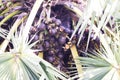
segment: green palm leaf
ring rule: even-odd
[[[16,31],[15,35],[12,35],[11,42],[13,45],[13,50],[12,48],[10,52],[5,52],[1,54],[0,55],[0,69],[1,67],[0,74],[0,79],[9,80],[40,80],[38,79],[42,80],[46,79],[47,80],[58,80],[56,79],[60,78],[64,80],[66,80],[68,76],[67,76],[52,66],[51,64],[40,58],[33,53],[36,50],[32,50],[31,47],[32,47],[31,45],[36,43],[38,42],[35,42],[31,44],[30,45],[27,37],[25,41],[23,41],[22,28],[19,34],[19,36],[17,32]]]
[[[83,80],[120,80],[120,58],[119,60],[120,54],[120,30],[117,29],[119,27],[117,26],[116,26],[117,32],[115,29],[115,32],[111,32],[111,31],[108,32],[109,35],[106,34],[100,34],[101,36],[100,41],[101,39],[101,46],[100,50],[92,52],[94,55],[87,53],[89,57],[81,57],[77,59],[81,62],[81,63],[83,66],[83,70],[84,70],[83,74],[80,74],[73,77],[74,80],[75,78],[80,76],[80,79]],[[111,35],[112,36],[108,36],[110,35]],[[117,36],[114,36],[115,35]]]
[[[25,27],[22,25],[20,26],[21,28],[20,32],[17,32],[16,30],[15,34],[11,34],[11,37],[9,41],[10,42],[12,43],[13,47],[14,48],[10,49],[10,52],[1,52],[0,57],[0,79],[3,80],[57,80],[61,79],[63,80],[67,80],[68,76],[62,72],[58,70],[52,65],[46,61],[34,54],[34,52],[38,51],[40,50],[33,50],[32,48],[38,41],[31,43],[32,39],[34,39],[34,36],[30,41],[28,35],[30,27],[33,21],[38,9],[39,9],[40,5],[41,4],[43,0],[42,1],[38,0],[37,0],[32,10],[25,26]],[[3,36],[4,31],[3,33],[2,31],[0,36]],[[33,12],[34,14],[34,15],[32,14]],[[35,35],[36,37],[36,34]]]

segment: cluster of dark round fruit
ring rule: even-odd
[[[38,44],[33,47],[33,48],[38,49],[42,51],[43,51],[44,57],[44,59],[51,63],[55,66],[59,68],[61,70],[65,69],[64,68],[64,60],[63,62],[64,56],[64,50],[63,46],[65,46],[65,44],[68,40],[69,35],[68,37],[68,35],[72,33],[73,29],[72,31],[69,27],[65,26],[64,27],[61,23],[61,20],[59,19],[55,19],[57,18],[53,17],[48,21],[42,21],[41,24],[35,27],[31,27],[30,34],[30,39],[34,36],[33,42],[39,40]]]

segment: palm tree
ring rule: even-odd
[[[120,58],[119,60],[120,54],[120,32],[119,27],[120,29],[119,18],[120,20],[119,14],[120,10],[118,5],[120,4],[119,0],[95,0],[89,0],[88,3],[87,7],[84,12],[81,11],[76,4],[72,4],[72,5],[68,3],[63,4],[69,9],[76,13],[76,14],[79,18],[79,22],[75,25],[75,29],[71,36],[70,41],[71,41],[76,33],[79,34],[78,42],[77,45],[73,45],[70,49],[72,53],[75,63],[72,63],[77,66],[75,67],[69,67],[75,71],[70,71],[71,75],[68,75],[54,67],[53,65],[46,61],[42,58],[35,55],[35,52],[40,51],[36,49],[32,49],[32,47],[38,43],[38,41],[32,42],[32,41],[36,35],[36,33],[30,40],[29,35],[29,33],[30,29],[38,10],[40,7],[43,2],[44,4],[44,0],[36,0],[31,11],[29,15],[19,10],[22,5],[19,3],[14,4],[14,6],[10,1],[7,5],[8,7],[10,6],[15,9],[10,14],[0,21],[0,26],[4,25],[5,22],[10,18],[17,15],[17,19],[11,27],[10,31],[4,29],[0,27],[0,36],[5,39],[4,40],[0,46],[0,79],[5,80],[60,80],[73,80],[77,79],[82,80],[120,80]],[[89,32],[87,41],[86,45],[86,51],[80,51],[88,56],[86,57],[79,57],[78,54],[76,46],[79,45],[80,42],[86,29],[87,27],[89,30]],[[92,34],[92,30],[95,33],[93,39],[99,38],[100,42],[100,48],[95,50],[89,51],[88,47],[90,44],[90,38]],[[4,11],[0,11],[0,16],[10,11],[7,7]],[[48,9],[47,18],[45,19],[49,20],[50,18],[50,13],[51,11],[49,7]],[[44,13],[44,9],[41,13],[39,21],[40,23],[42,17],[45,16]],[[6,49],[9,44],[10,43],[12,44],[12,48],[7,51],[6,50]],[[17,31],[18,27],[21,27],[20,31]],[[96,1],[97,6],[95,5],[95,1]],[[58,3],[62,1],[55,0],[59,2]],[[96,10],[96,6],[97,8],[99,10]],[[109,23],[111,25],[106,25]],[[77,73],[72,73],[72,72],[76,72]],[[0,6],[3,5],[2,3]],[[115,25],[112,24],[114,23]]]

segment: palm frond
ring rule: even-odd
[[[117,29],[119,27],[117,26],[116,26],[116,30],[113,32],[112,33],[110,29],[109,28],[110,32],[109,30],[108,34],[101,34],[100,40],[101,42],[101,46],[100,50],[92,52],[93,54],[94,55],[87,53],[89,57],[82,57],[78,58],[80,61],[83,67],[83,74],[75,75],[77,76],[72,77],[72,79],[79,78],[77,77],[82,76],[78,79],[85,80],[87,79],[92,80],[107,80],[105,79],[114,80],[119,80],[120,78],[120,72],[119,74],[120,64],[119,66],[120,62],[120,58],[119,60],[120,54],[120,30]],[[109,36],[111,35],[117,35],[115,36]],[[87,74],[87,78],[86,76]]]
[[[10,31],[9,30],[9,34],[6,30],[7,35],[8,34],[6,38],[4,36],[4,40],[5,39],[1,45],[1,50],[4,51],[5,51],[5,50],[7,46],[10,41],[11,37],[17,29],[19,25],[20,25],[23,20],[24,18],[25,20],[25,16],[26,17],[24,13],[22,13],[22,15],[21,13],[16,21],[13,25]]]
[[[24,37],[25,39],[27,37],[31,26],[36,15],[38,10],[39,9],[41,5],[44,0],[37,0],[34,4],[30,14],[26,23],[25,28],[23,32],[24,34],[23,33]],[[33,13],[34,13],[34,14],[33,15]]]
[[[105,25],[109,22],[110,18],[113,14],[115,11],[118,1],[118,0],[113,1],[111,0],[112,1],[104,0],[102,3],[100,0],[96,1],[96,3],[98,6],[97,5],[98,9],[97,11],[95,6],[94,8],[93,0],[89,0],[91,1],[88,1],[88,4],[86,10],[85,8],[85,13],[84,11],[81,17],[80,17],[75,29],[72,35],[71,36],[70,40],[72,40],[73,36],[77,33],[78,30],[79,38],[77,45],[79,45],[80,42],[82,38],[86,28],[89,27],[89,29],[94,30],[95,33],[94,38],[95,40],[96,36],[99,36],[99,33],[102,28],[104,28]],[[89,31],[89,36],[87,41],[87,45],[86,50],[87,52],[87,48],[89,44],[89,38],[91,36],[90,32],[92,31]],[[97,24],[96,26],[94,22],[98,23]],[[94,17],[94,20],[91,19]],[[100,18],[101,17],[100,21],[98,18]],[[97,14],[92,14],[95,13]],[[104,2],[106,3],[103,3]]]
[[[13,47],[10,51],[11,52],[2,52],[0,55],[0,69],[1,67],[0,74],[0,79],[8,80],[57,80],[61,79],[63,80],[67,80],[68,76],[62,72],[58,70],[52,65],[46,61],[34,54],[36,53],[33,52],[39,51],[31,48],[39,41],[32,42],[34,43],[31,42],[34,37],[30,40],[28,34],[33,21],[38,9],[43,1],[39,0],[37,0],[29,16],[25,26],[23,24],[20,26],[21,28],[20,32],[17,31],[9,33],[8,32],[9,36],[9,41],[12,43]],[[21,20],[22,19],[18,19],[18,24]],[[6,19],[1,23],[2,24]],[[15,27],[14,29],[11,31],[14,31]],[[34,36],[36,36],[35,34]],[[16,28],[16,25],[15,26]]]
[[[78,78],[80,75],[80,78],[78,79],[85,80],[89,80],[87,79],[92,80],[105,80],[109,78],[111,80],[118,80],[120,79],[119,70],[119,66],[120,68],[119,63],[119,62],[117,64],[117,65],[113,63],[116,63],[117,61],[120,61],[116,59],[118,58],[115,58],[116,61],[114,62],[113,58],[112,60],[110,55],[109,57],[107,54],[110,54],[103,51],[105,50],[102,51],[104,52],[99,52],[95,55],[89,55],[89,57],[82,57],[78,58],[83,66],[83,74],[79,74],[79,76],[77,75],[73,77],[73,79]],[[114,59],[115,55],[114,55],[112,56]],[[114,54],[118,54],[118,53],[114,53]],[[120,55],[117,55],[117,56],[118,57]],[[110,77],[111,76],[113,77]]]
[[[84,19],[83,24],[81,24],[81,28],[78,30],[80,30],[79,32],[81,36],[83,33],[82,25],[89,24],[94,26],[93,27],[92,29],[96,32],[96,36],[94,37],[98,36],[100,40],[101,44],[100,49],[96,51],[92,52],[92,54],[84,52],[84,53],[88,55],[88,57],[79,57],[78,59],[82,65],[83,67],[83,73],[78,75],[76,75],[69,79],[74,79],[72,80],[79,78],[81,80],[107,80],[105,79],[114,80],[119,80],[120,78],[120,64],[119,66],[120,62],[120,58],[119,60],[120,54],[120,32],[118,23],[114,22],[116,21],[113,22],[117,24],[111,29],[111,26],[107,26],[105,25],[109,22],[111,24],[112,24],[110,20],[111,16],[115,17],[114,16],[115,12],[117,4],[118,4],[118,0],[113,1],[113,0],[110,1],[106,0],[107,3],[105,3],[104,8],[101,10],[104,10],[104,12],[102,16],[100,15],[99,17],[101,16],[101,19],[99,20],[98,21],[96,15],[94,19],[96,22],[97,20],[97,25],[93,24],[95,23],[91,21],[93,20],[88,18],[87,17],[88,21],[85,20]],[[104,30],[104,34],[100,32],[102,28]],[[85,23],[84,23],[85,21],[87,22]],[[80,36],[79,40],[81,38]],[[77,31],[76,29],[75,31]]]
[[[59,78],[63,80],[67,80],[68,75],[67,77],[64,73],[63,73],[58,70],[52,66],[52,65],[41,58],[34,54],[34,50],[31,49],[32,45],[30,44],[35,44],[36,42],[29,44],[28,45],[29,39],[28,41],[27,37],[25,41],[23,41],[23,31],[25,30],[21,29],[22,30],[18,33],[19,32],[15,32],[15,35],[12,35],[11,40],[12,45],[13,43],[13,50],[12,48],[10,52],[5,52],[1,54],[0,55],[1,59],[0,57],[0,66],[1,68],[0,73],[1,71],[0,75],[0,79],[4,79],[7,80],[5,79],[16,80],[26,80],[24,79],[31,80],[38,80],[40,79],[45,80],[43,79],[50,80],[57,80]]]
[[[16,10],[18,11],[15,11],[11,13],[7,16],[0,22],[0,26],[4,24],[4,22],[5,22],[12,17],[20,12],[21,11]]]

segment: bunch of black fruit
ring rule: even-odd
[[[57,6],[52,6],[51,11],[50,19],[49,20],[45,19],[42,20],[40,24],[35,26],[31,27],[29,37],[30,35],[30,39],[34,36],[33,42],[39,40],[39,41],[33,48],[33,49],[37,49],[43,52],[43,58],[54,65],[54,66],[63,71],[66,71],[67,68],[66,67],[68,66],[68,62],[70,61],[69,57],[71,54],[70,50],[66,50],[64,47],[67,42],[69,41],[69,37],[70,37],[73,31],[72,24],[71,12],[62,5],[55,5]],[[40,52],[36,53],[36,54],[40,54],[38,53]],[[40,15],[36,16],[39,17],[39,16]]]
[[[63,48],[66,43],[67,43],[69,36],[69,34],[71,34],[73,30],[70,29],[70,28],[63,26],[61,20],[54,17],[51,17],[50,21],[42,21],[41,24],[35,27],[31,27],[30,33],[30,37],[31,39],[34,35],[34,37],[33,41],[35,41],[39,40],[38,44],[33,47],[33,48],[38,49],[42,51],[43,51],[44,57],[44,59],[51,63],[55,66],[61,70],[65,71],[65,66],[64,68],[65,64],[64,59],[66,58],[65,55],[66,55],[64,51],[64,48]]]

